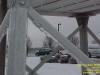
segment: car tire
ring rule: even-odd
[[[88,53],[89,58],[91,58],[91,53]]]
[[[96,58],[100,58],[100,56],[96,56]]]
[[[36,53],[35,55],[38,56],[40,55]]]

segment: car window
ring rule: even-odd
[[[100,51],[100,49],[87,49],[90,51]]]
[[[90,44],[89,46],[88,44],[88,49],[100,49],[100,46],[97,44]]]
[[[100,48],[95,48],[91,47],[88,49],[100,49]]]

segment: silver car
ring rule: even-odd
[[[93,57],[100,57],[100,46],[97,44],[89,44],[88,49],[88,53],[90,58]]]

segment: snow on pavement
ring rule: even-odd
[[[79,65],[70,64],[66,64],[54,63],[45,63],[37,72],[38,75],[52,75],[50,74],[55,75],[82,75],[81,67],[77,66]],[[39,57],[38,57],[27,57],[26,63],[29,67],[33,69],[38,63],[39,65],[40,59]],[[28,75],[27,71],[25,75]],[[6,61],[6,66],[7,66],[7,62]],[[89,74],[92,75],[96,75],[94,74]],[[7,74],[8,73],[4,74],[7,75]],[[99,74],[98,73],[98,75],[99,75]],[[6,68],[7,68],[7,67],[6,67]]]
[[[50,74],[55,75],[81,75],[82,73],[81,72],[81,68],[76,65],[68,64],[52,63],[45,63],[47,64],[43,64],[45,65],[41,67],[37,73],[39,75],[52,75]],[[40,59],[36,57],[30,57],[32,58],[27,58],[27,63],[33,70],[33,66],[34,68],[40,61]]]

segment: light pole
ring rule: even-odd
[[[58,31],[60,31],[61,22],[60,24],[59,22],[58,27]]]

